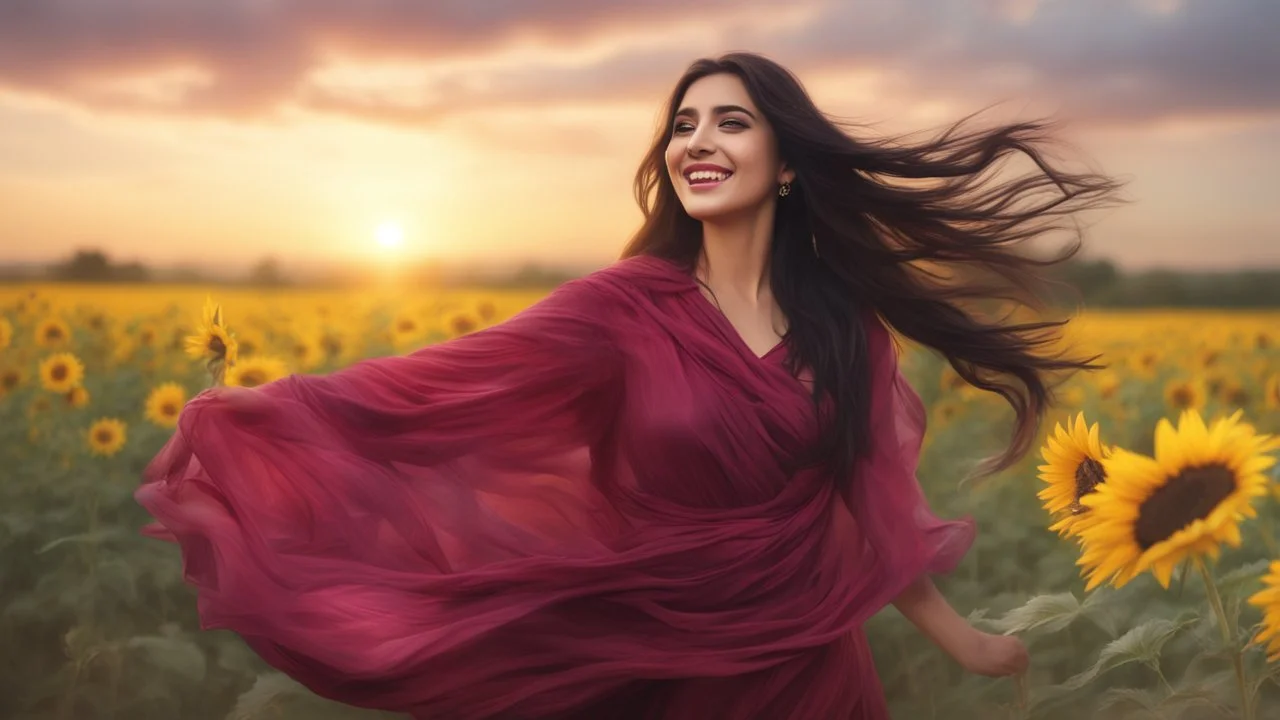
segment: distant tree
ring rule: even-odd
[[[50,270],[50,274],[53,279],[64,281],[95,282],[102,282],[112,280],[112,269],[110,261],[104,252],[94,249],[77,250],[72,258],[67,261],[53,266]]]
[[[1121,273],[1111,261],[1103,259],[1093,260],[1074,258],[1052,269],[1050,278],[1066,286],[1055,288],[1053,295],[1058,302],[1067,301],[1074,303],[1078,300],[1088,304],[1094,304],[1108,300],[1122,279]]]
[[[144,265],[139,262],[135,261],[114,268],[114,279],[120,282],[132,282],[136,283],[147,282],[151,281],[151,271]]]
[[[278,286],[288,284],[288,280],[280,269],[279,262],[273,257],[266,257],[258,262],[252,269],[248,277],[248,282],[253,285],[266,286]]]

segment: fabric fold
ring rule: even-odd
[[[720,340],[690,296],[691,279],[666,260],[638,256],[569,283],[506,322],[402,356],[370,359],[325,376],[294,375],[259,388],[211,388],[187,403],[173,437],[150,463],[135,497],[156,519],[143,532],[179,544],[204,627],[235,630],[263,659],[325,697],[365,707],[408,712],[419,718],[884,718],[883,698],[860,626],[920,573],[949,571],[973,540],[972,522],[941,521],[929,509],[914,473],[925,426],[921,402],[902,376],[886,329],[871,317],[874,449],[859,461],[846,497],[821,467],[793,469],[775,451],[813,442],[817,427],[804,386],[786,373],[778,352],[762,360]]]

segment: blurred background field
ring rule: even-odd
[[[62,0],[0,3],[0,720],[337,719],[379,716],[323,702],[265,666],[231,633],[201,632],[175,547],[138,535],[146,518],[131,498],[144,465],[168,438],[184,403],[211,382],[205,361],[185,351],[208,296],[219,302],[239,354],[225,381],[254,386],[292,372],[326,373],[363,358],[406,352],[499,323],[564,281],[612,260],[640,219],[632,185],[670,85],[694,58],[747,49],[774,58],[796,73],[820,109],[877,139],[933,131],[975,112],[988,124],[1052,116],[1070,153],[1123,181],[1130,204],[1081,220],[1086,251],[1052,272],[1063,284],[1054,313],[1081,306],[1069,340],[1111,366],[1065,385],[1035,447],[1077,411],[1099,426],[1103,442],[1151,454],[1156,423],[1191,408],[1212,419],[1237,411],[1260,432],[1280,433],[1280,215],[1275,211],[1276,169],[1280,164],[1279,4],[1273,0],[920,0],[684,2],[609,0],[292,3]],[[1280,560],[1276,469],[1214,569],[1221,606],[1185,564],[1166,591],[1146,572],[1125,586],[1085,592],[1075,542],[1049,530],[1037,449],[1000,476],[959,486],[972,462],[1003,447],[1010,418],[1003,401],[968,387],[934,355],[911,349],[905,371],[930,412],[920,477],[940,515],[972,514],[981,528],[974,549],[941,587],[960,610],[991,631],[1019,633],[1034,657],[1026,686],[966,675],[889,608],[867,626],[895,719],[1214,720],[1238,717],[1242,692],[1256,699],[1251,720],[1280,719],[1279,665],[1250,643],[1263,612],[1244,601],[1266,588],[1267,560]]]
[[[266,667],[232,634],[197,629],[193,595],[182,582],[177,549],[137,534],[146,517],[130,498],[143,467],[169,435],[182,403],[211,382],[203,361],[185,352],[183,338],[197,331],[206,297],[214,296],[238,345],[237,363],[226,382],[253,386],[290,372],[327,372],[365,357],[404,352],[500,322],[541,296],[546,290],[499,291],[491,288],[391,294],[190,286],[17,285],[0,288],[0,644],[0,716],[40,720],[116,718],[348,718],[376,716],[322,701]],[[966,464],[1001,447],[1009,416],[1004,402],[968,387],[932,354],[910,349],[904,367],[931,413],[920,475],[940,514],[976,516],[981,531],[976,545],[957,572],[942,581],[943,590],[962,611],[1020,633],[1033,649],[1029,694],[1020,700],[1012,683],[967,676],[889,609],[868,626],[880,672],[897,717],[975,720],[1000,717],[1095,718],[1139,717],[1138,708],[1156,708],[1148,717],[1218,718],[1232,706],[1236,686],[1231,664],[1214,644],[1214,617],[1205,611],[1205,588],[1188,581],[1165,591],[1147,574],[1118,590],[1103,588],[1085,596],[1073,545],[1047,529],[1049,517],[1037,497],[1039,453],[994,478],[959,487]],[[1061,404],[1043,430],[1079,411],[1100,424],[1104,441],[1150,453],[1152,426],[1185,407],[1211,418],[1240,409],[1261,431],[1280,431],[1280,311],[1173,311],[1085,312],[1073,322],[1070,343],[1105,356],[1106,370],[1077,377],[1061,389]],[[1255,501],[1260,517],[1245,526],[1242,547],[1226,549],[1220,568],[1231,575],[1222,592],[1242,632],[1250,635],[1261,614],[1240,600],[1259,589],[1266,559],[1280,557],[1273,530],[1280,515],[1274,494]],[[1243,652],[1260,693],[1259,717],[1274,717],[1280,694],[1257,647]],[[1117,648],[1116,640],[1135,627],[1147,634]]]

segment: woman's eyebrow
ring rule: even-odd
[[[743,107],[736,105],[721,105],[713,108],[713,114],[720,115],[735,111],[743,113],[750,117],[754,120],[756,117],[752,112]],[[675,115],[675,117],[687,116],[696,118],[698,114],[697,110],[691,107],[683,107]]]

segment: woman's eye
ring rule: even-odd
[[[748,127],[743,122],[733,119],[729,119],[720,124],[725,125],[732,124],[742,128]],[[674,131],[675,133],[679,133],[692,126],[687,123],[680,123],[675,126]]]

